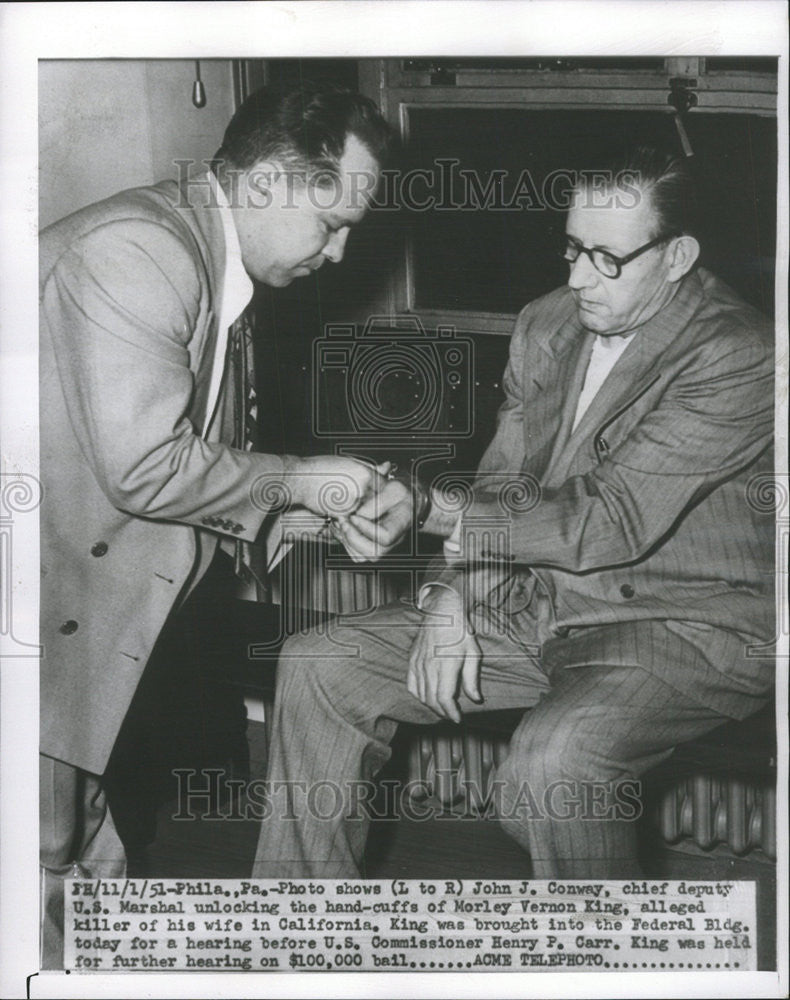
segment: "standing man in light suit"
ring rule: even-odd
[[[202,578],[218,549],[255,541],[274,504],[286,495],[291,505],[325,516],[324,488],[333,482],[347,489],[351,510],[383,484],[381,472],[347,458],[278,456],[250,452],[244,430],[253,383],[248,370],[242,386],[232,376],[252,352],[228,332],[252,298],[252,279],[278,288],[342,257],[349,231],[365,215],[389,141],[388,128],[371,101],[346,91],[304,88],[290,92],[261,91],[245,101],[231,121],[209,175],[127,191],[71,215],[42,232],[40,279],[41,472],[45,499],[42,506],[41,851],[44,886],[44,968],[61,964],[63,877],[75,872],[107,877],[125,874],[124,852],[107,809],[101,777],[128,707],[163,624]]]
[[[644,148],[610,172],[605,195],[581,181],[568,216],[564,251],[569,283],[524,308],[513,333],[497,430],[480,464],[471,502],[461,517],[439,490],[418,511],[426,530],[445,537],[446,562],[429,575],[414,607],[393,604],[361,620],[341,619],[332,634],[292,636],[279,662],[270,771],[274,809],[262,824],[254,875],[349,877],[362,872],[367,825],[360,788],[385,763],[398,721],[426,724],[480,710],[520,707],[526,709],[496,776],[496,806],[503,827],[531,854],[534,877],[628,877],[638,872],[634,824],[623,807],[623,789],[677,746],[731,718],[743,718],[763,706],[773,683],[773,661],[749,656],[749,648],[774,638],[773,523],[748,504],[747,485],[754,474],[773,472],[773,334],[767,321],[697,263],[699,248],[690,217],[694,194],[682,161]],[[392,484],[350,518],[344,528],[347,545],[372,557],[393,540],[414,515],[411,495]],[[285,794],[299,782],[327,791],[312,811]],[[534,502],[507,507],[508,483],[534,492]],[[337,810],[332,783],[343,791],[345,809]]]

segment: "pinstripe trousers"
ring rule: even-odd
[[[480,688],[485,702],[478,705],[459,695],[461,713],[519,707],[526,710],[494,779],[495,803],[500,825],[531,855],[532,877],[613,878],[638,874],[634,820],[639,812],[637,777],[670,754],[674,746],[719,725],[725,717],[673,688],[640,664],[596,665],[592,648],[589,666],[556,669],[549,676],[540,664],[540,645],[552,635],[551,624],[540,614],[520,614],[517,621],[494,620],[492,610],[478,608],[471,619],[482,653]],[[370,791],[362,791],[390,756],[390,744],[399,722],[434,724],[438,717],[406,690],[409,649],[426,614],[403,601],[366,613],[340,617],[319,631],[293,636],[286,642],[279,661],[267,785],[269,793],[253,868],[253,877],[358,877],[363,874],[368,818],[359,801]],[[668,635],[667,650],[683,641]]]

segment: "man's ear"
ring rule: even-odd
[[[268,193],[282,175],[283,170],[280,164],[275,161],[268,160],[259,162],[249,169],[247,173],[247,179],[248,187],[263,194]]]
[[[676,282],[683,278],[693,267],[700,253],[700,245],[694,237],[689,235],[683,235],[673,239],[669,249],[669,270],[668,277],[670,281]]]

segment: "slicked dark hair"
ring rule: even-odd
[[[372,100],[349,90],[332,86],[305,84],[295,88],[265,87],[249,96],[237,110],[227,128],[220,148],[215,157],[215,170],[220,178],[228,167],[245,170],[265,160],[275,160],[285,167],[310,173],[322,173],[336,176],[348,134],[354,134],[382,165],[387,158],[391,142],[391,130]]]
[[[695,180],[686,159],[667,149],[649,145],[639,145],[608,161],[604,168],[613,180],[612,188],[616,188],[621,183],[636,184],[642,192],[650,197],[652,207],[656,217],[656,230],[651,236],[656,237],[663,234],[677,234],[698,235],[698,209]]]

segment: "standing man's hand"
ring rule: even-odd
[[[401,481],[394,479],[387,481],[379,492],[367,500],[349,517],[338,518],[332,527],[333,534],[345,547],[352,559],[359,561],[377,560],[390,551],[398,544],[410,527],[414,514],[414,500],[412,491]]]
[[[408,691],[439,715],[457,722],[462,721],[457,701],[460,691],[477,704],[483,701],[479,685],[481,650],[469,624],[461,595],[447,588],[441,587],[429,592],[424,602],[424,610],[428,613],[416,636],[410,653],[407,686]]]
[[[343,456],[323,455],[292,460],[285,468],[285,481],[291,506],[300,505],[316,514],[332,518],[347,517],[379,492],[387,482],[390,462],[377,466]]]

